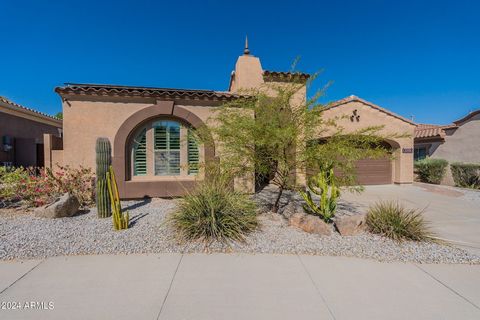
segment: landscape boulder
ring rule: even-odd
[[[366,215],[363,214],[359,215],[347,216],[339,218],[335,221],[335,225],[337,229],[342,236],[351,236],[359,234],[365,232],[366,228]]]
[[[290,219],[294,214],[299,213],[304,214],[304,211],[301,205],[296,201],[291,201],[285,206],[284,206],[281,212],[281,213],[286,219]]]
[[[55,218],[70,217],[74,215],[78,212],[80,205],[78,200],[75,196],[68,194],[70,193],[66,193],[58,198],[52,203],[42,207],[36,208],[34,212],[36,216],[46,218]]]
[[[317,234],[327,236],[331,234],[331,227],[326,223],[318,217],[311,215],[299,213],[295,213],[290,217],[289,221],[290,225],[299,228],[308,233]]]

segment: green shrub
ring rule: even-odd
[[[27,184],[29,180],[29,172],[25,169],[21,167],[17,168],[0,167],[0,200],[5,201],[16,201],[20,200],[23,196],[21,190],[26,182]]]
[[[422,160],[416,161],[414,165],[415,166],[415,170],[419,177],[422,182],[430,183],[435,184],[440,184],[445,174],[448,163],[445,159],[437,159],[427,158]]]
[[[255,203],[246,195],[233,191],[224,178],[211,178],[199,183],[195,190],[189,193],[179,201],[179,208],[169,219],[180,238],[184,240],[199,240],[210,241],[215,240],[226,242],[231,240],[238,241],[243,241],[246,234],[256,229],[258,225]]]
[[[423,241],[432,240],[432,235],[427,224],[422,215],[424,211],[413,209],[407,209],[405,208],[397,202],[391,201],[382,201],[376,203],[369,208],[366,219],[366,223],[369,229],[373,233],[380,234],[397,241],[406,240]]]
[[[450,167],[451,171],[455,185],[460,187],[480,189],[480,164],[451,163]]]
[[[308,188],[307,192],[299,191],[306,203],[303,207],[308,213],[319,216],[323,220],[330,223],[335,215],[337,204],[337,200],[340,194],[339,190],[336,186],[334,180],[334,172],[331,166],[328,168],[324,168],[316,175],[310,178],[308,184]],[[312,198],[311,192],[319,197],[318,205]]]

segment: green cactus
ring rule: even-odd
[[[121,205],[116,181],[114,172],[112,166],[110,166],[108,172],[106,173],[107,179],[107,184],[111,202],[113,221],[114,229],[119,230],[128,229],[129,225],[129,212],[122,213]]]
[[[107,183],[107,173],[111,164],[111,145],[109,139],[100,137],[96,141],[96,202],[98,217],[102,218],[111,217],[111,211],[110,200]]]
[[[326,222],[331,222],[333,217],[334,217],[337,205],[337,200],[340,195],[340,189],[335,185],[333,168],[330,166],[326,168],[322,168],[319,173],[309,179],[308,186],[308,190],[305,192],[299,191],[306,203],[303,207],[308,212],[312,214],[317,215]],[[319,197],[318,205],[312,198],[311,192]]]

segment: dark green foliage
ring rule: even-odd
[[[405,208],[397,202],[391,201],[382,201],[375,204],[369,208],[366,219],[366,223],[369,229],[373,233],[379,234],[398,241],[404,240],[425,241],[432,240],[432,234],[429,229],[427,222],[423,218],[423,211],[414,209],[407,209]]]
[[[96,202],[98,217],[105,218],[111,216],[111,209],[110,200],[107,182],[107,173],[111,164],[111,145],[109,139],[100,137],[96,141]]]
[[[183,240],[196,240],[211,241],[215,240],[226,242],[231,240],[238,241],[243,241],[246,234],[256,229],[258,224],[255,203],[246,195],[233,191],[225,179],[216,177],[212,177],[199,183],[194,191],[188,194],[183,198],[179,200],[179,208],[169,219],[176,231],[178,236]]]
[[[446,172],[447,167],[449,162],[443,159],[439,159],[427,158],[422,160],[416,161],[414,164],[415,170],[419,177],[420,181],[428,183],[436,184],[440,184]]]
[[[456,163],[452,163],[450,166],[451,172],[456,186],[468,188],[480,189],[480,164]]]

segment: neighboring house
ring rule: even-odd
[[[58,164],[95,168],[95,142],[98,137],[110,138],[113,150],[113,164],[117,177],[121,198],[180,196],[193,187],[197,181],[203,179],[204,172],[195,169],[195,164],[221,157],[221,147],[216,143],[212,147],[199,146],[189,138],[189,132],[206,124],[208,119],[216,117],[214,111],[225,102],[240,98],[244,89],[263,88],[269,83],[280,84],[296,79],[306,82],[310,75],[298,73],[263,71],[259,58],[252,56],[246,47],[243,55],[239,57],[230,78],[229,91],[175,89],[89,84],[70,84],[54,89],[62,97],[64,130],[63,149],[52,147],[46,150],[47,166]],[[390,146],[394,157],[377,160],[363,160],[358,163],[360,182],[370,184],[393,183],[411,183],[413,179],[413,136],[415,124],[373,104],[353,96],[332,104],[325,112],[325,117],[343,117],[340,121],[347,133],[360,128],[375,125],[384,125],[384,134],[406,134],[410,137],[394,138],[385,142]],[[253,192],[255,183],[253,173],[235,181],[235,188],[247,192]],[[302,86],[294,98],[294,103],[300,103],[306,99],[306,87]],[[305,180],[305,170],[296,170],[297,183],[303,184]]]
[[[455,162],[472,163],[480,163],[480,110],[476,110],[449,125],[442,125],[419,124],[415,131],[415,160],[420,160],[428,157],[444,159],[451,163]],[[442,183],[453,185],[453,180],[449,171],[446,177]]]
[[[51,134],[52,136],[61,137],[62,121],[56,118],[15,103],[5,98],[0,96],[0,137],[1,141],[0,150],[0,165],[13,166],[35,166],[42,167],[44,164],[44,145],[43,134]]]

